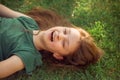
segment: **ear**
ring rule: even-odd
[[[63,56],[62,56],[57,53],[53,53],[53,57],[59,60],[63,60]]]

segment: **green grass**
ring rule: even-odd
[[[120,4],[119,6],[120,0],[103,0],[105,1],[99,0],[16,0],[17,2],[13,4],[11,3],[15,1],[13,0],[9,0],[11,1],[5,0],[0,0],[0,2],[13,9],[18,11],[25,12],[33,8],[34,7],[41,6],[45,8],[51,9],[57,12],[63,16],[64,16],[70,21],[76,25],[81,27],[85,29],[90,32],[95,39],[97,43],[105,52],[105,54],[98,64],[92,65],[85,70],[75,70],[71,68],[66,68],[68,67],[63,68],[59,67],[54,69],[50,69],[52,68],[49,64],[45,64],[40,68],[39,68],[34,71],[32,76],[27,76],[23,74],[14,75],[14,77],[10,77],[9,79],[14,80],[119,80],[120,78],[120,34]]]

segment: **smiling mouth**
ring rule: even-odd
[[[53,43],[53,36],[54,30],[51,34],[51,40]]]

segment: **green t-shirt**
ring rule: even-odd
[[[13,55],[18,55],[16,56],[20,57],[23,62],[25,66],[25,69],[27,73],[31,73],[36,67],[41,65],[42,64],[41,55],[37,50],[34,45],[33,42],[33,34],[30,33],[29,31],[31,31],[32,33],[32,30],[38,30],[39,28],[35,21],[33,19],[26,17],[10,18],[1,18],[0,16],[0,61],[4,60],[8,58]],[[30,30],[28,31],[26,30]]]

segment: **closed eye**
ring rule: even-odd
[[[67,33],[67,29],[65,27],[64,32],[65,36]],[[64,38],[63,43],[63,48],[65,48],[65,42],[66,42]]]
[[[65,40],[63,40],[63,48],[65,48]]]

